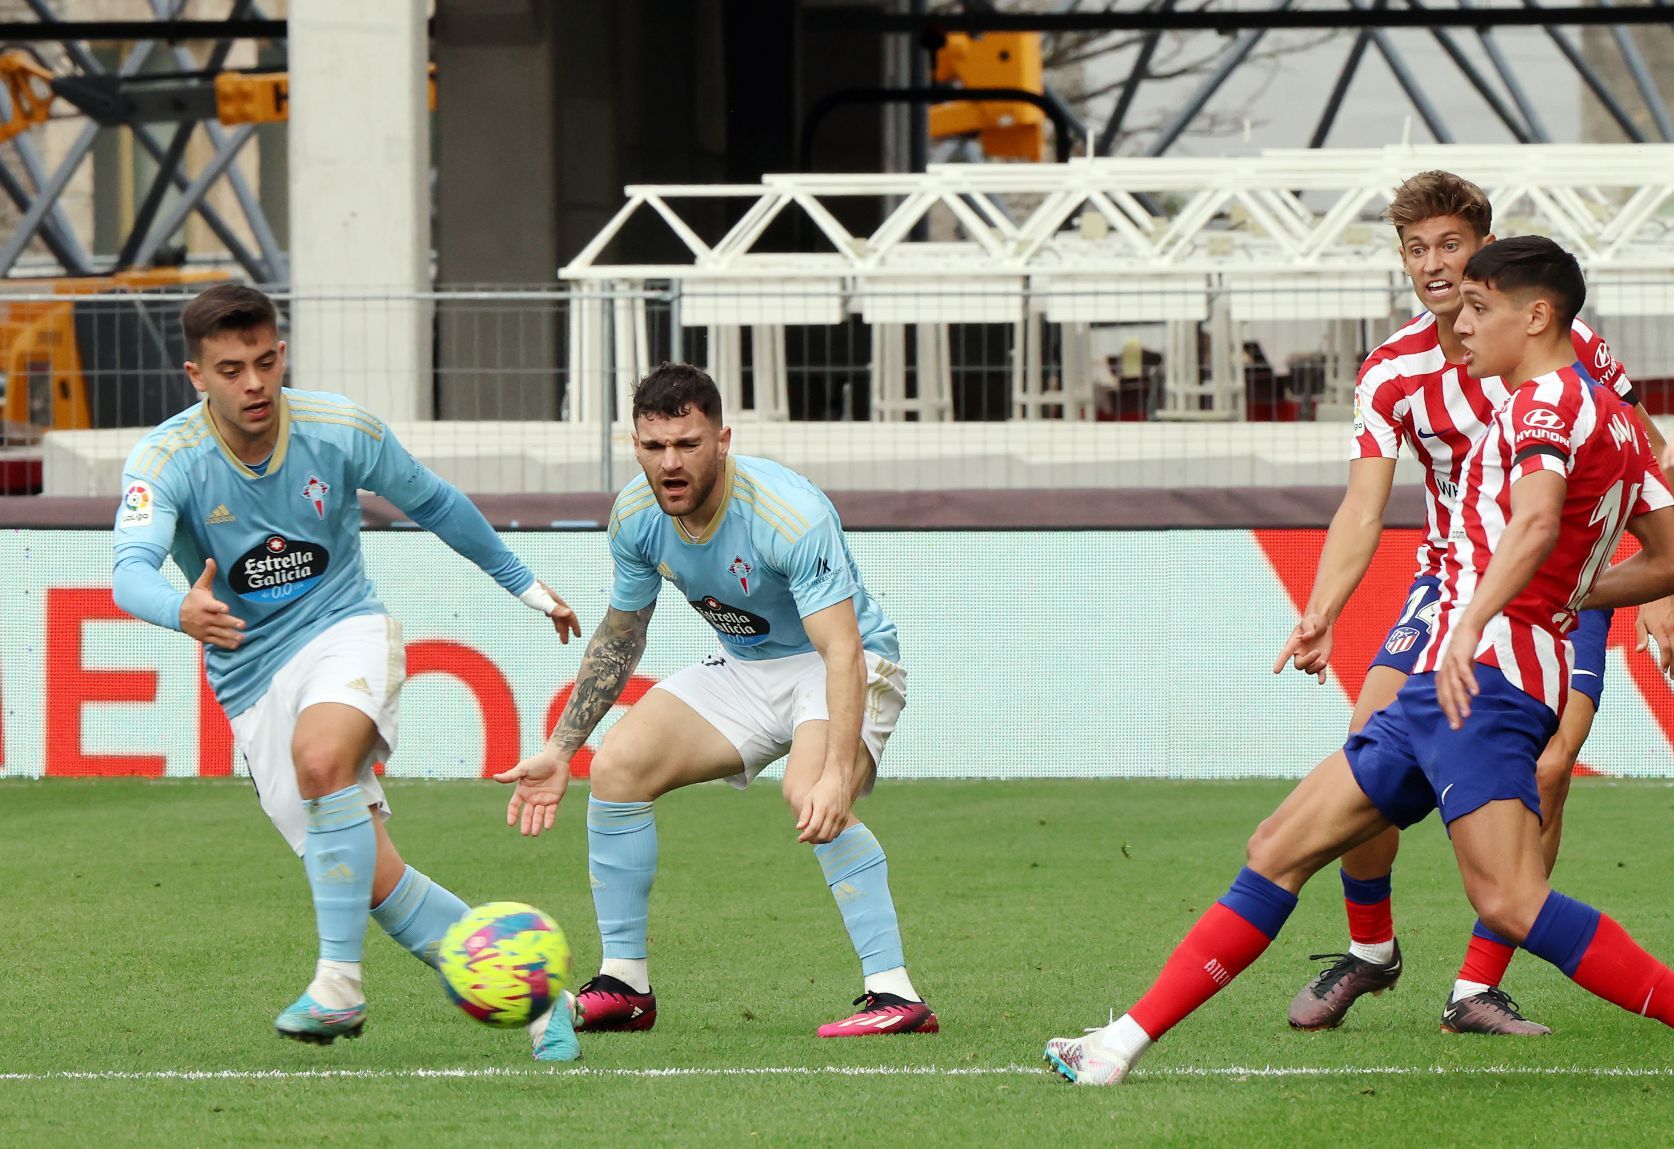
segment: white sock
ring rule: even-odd
[[[1449,1004],[1453,1004],[1463,999],[1486,991],[1493,988],[1485,984],[1461,979],[1455,982]]]
[[[603,958],[599,971],[601,975],[614,977],[628,985],[637,993],[645,994],[651,990],[648,973],[648,959]]]
[[[365,1001],[362,985],[361,963],[320,959],[317,964],[316,973],[306,992],[321,1005],[333,1009],[348,1009]]]
[[[864,990],[868,993],[887,993],[915,1003],[923,1000],[916,992],[904,966],[900,966],[864,977]]]
[[[1348,953],[1365,961],[1381,964],[1388,964],[1395,957],[1395,942],[1393,938],[1386,941],[1373,943],[1351,942]]]
[[[1137,1061],[1152,1044],[1153,1040],[1131,1016],[1125,1014],[1112,1023],[1094,1033],[1100,1044],[1117,1053],[1130,1065]]]

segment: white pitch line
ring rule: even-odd
[[[615,1068],[584,1066],[567,1066],[516,1068],[478,1067],[454,1068],[253,1070],[62,1071],[34,1073],[0,1073],[0,1081],[251,1081],[323,1079],[489,1079],[546,1077],[703,1078],[798,1076],[872,1077],[891,1076],[918,1077],[965,1077],[1035,1075],[1044,1072],[1044,1066],[1013,1065],[998,1067],[872,1066],[828,1066]]]
[[[670,1078],[808,1077],[908,1077],[953,1078],[1045,1075],[1044,1066],[1014,1065],[980,1067],[892,1066],[829,1066],[616,1068],[584,1066],[509,1068],[481,1067],[386,1069],[76,1071],[0,1073],[0,1082],[106,1081],[273,1081],[335,1079],[361,1080],[468,1079],[511,1079],[545,1077],[582,1077],[647,1079]],[[1176,1067],[1137,1070],[1135,1078],[1249,1079],[1254,1078],[1463,1077],[1607,1078],[1674,1078],[1674,1067],[1550,1066],[1431,1066],[1339,1067],[1280,1066]]]

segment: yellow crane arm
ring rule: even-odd
[[[287,72],[245,73],[228,71],[215,76],[217,117],[222,124],[263,123],[288,121],[289,76]],[[429,108],[434,111],[436,105],[435,64],[429,66]]]
[[[51,87],[52,73],[38,63],[26,52],[19,50],[0,52],[0,83],[4,84],[10,98],[12,115],[0,124],[0,142],[4,142],[48,120],[54,93]]]

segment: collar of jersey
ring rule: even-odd
[[[265,471],[259,474],[236,456],[223,437],[205,401],[205,421],[223,456],[242,476],[252,479],[258,479],[275,474],[282,466],[286,456],[291,422],[288,399],[282,387],[277,400],[280,414],[279,430],[273,451],[269,457]]]
[[[729,454],[726,463],[725,487],[722,501],[701,535],[695,539],[689,538],[679,522],[674,523],[676,537],[688,545],[702,545],[708,543],[719,530],[733,495],[735,484],[735,466],[732,458]]]

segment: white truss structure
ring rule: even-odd
[[[1092,378],[1068,352],[1058,388],[1047,390],[1040,369],[1041,323],[1059,323],[1065,348],[1083,348],[1092,324],[1166,322],[1171,328],[1164,413],[1182,417],[1237,418],[1245,401],[1238,324],[1258,320],[1322,320],[1337,352],[1329,368],[1339,388],[1353,377],[1351,321],[1386,319],[1406,289],[1391,233],[1379,217],[1397,184],[1418,171],[1440,167],[1481,183],[1495,204],[1498,234],[1546,233],[1576,253],[1589,273],[1593,310],[1605,315],[1674,314],[1674,145],[1534,145],[1483,147],[1440,146],[1274,151],[1238,158],[1127,157],[1035,165],[938,165],[923,173],[884,175],[799,174],[766,176],[759,185],[631,185],[624,206],[559,276],[579,286],[604,282],[623,289],[668,280],[680,296],[682,325],[709,328],[720,369],[734,366],[742,328],[753,330],[763,412],[783,410],[783,330],[786,325],[839,323],[856,313],[874,328],[874,405],[881,417],[948,418],[946,330],[950,323],[1016,323],[1013,399],[1018,416],[1069,415],[1092,404]],[[636,352],[635,318],[605,321],[601,296],[572,313],[572,370],[597,369],[608,354],[624,389],[646,364]],[[648,214],[660,220],[690,255],[684,263],[610,264],[603,257],[623,229]],[[695,200],[748,200],[731,229],[711,244],[682,214]],[[821,245],[804,253],[755,251],[771,225],[799,212]],[[881,201],[882,223],[865,235],[844,227],[838,202],[857,198]],[[903,331],[915,325],[922,395],[905,397]],[[1208,364],[1199,362],[1200,329],[1208,331]]]

